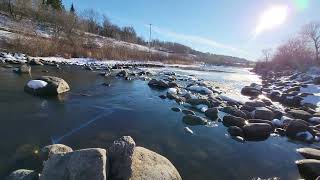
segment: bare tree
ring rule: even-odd
[[[319,62],[320,38],[320,22],[312,22],[308,24],[307,24],[302,28],[302,32],[301,32],[303,36],[311,42],[312,42],[315,50],[315,58],[317,62]]]
[[[262,52],[264,61],[267,62],[271,59],[272,53],[272,49],[270,48],[266,49],[263,49]]]

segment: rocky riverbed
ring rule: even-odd
[[[311,93],[306,91],[318,88],[316,71],[307,79],[303,73],[266,74],[262,76],[262,84],[254,83],[242,88],[241,93],[248,97],[235,98],[218,82],[203,79],[191,74],[188,75],[169,70],[156,70],[165,66],[142,63],[136,63],[132,64],[124,63],[111,64],[92,63],[72,65],[87,73],[94,74],[99,78],[105,79],[100,84],[101,88],[113,88],[113,79],[130,82],[145,82],[144,88],[148,88],[135,92],[143,94],[149,91],[158,94],[147,98],[157,98],[157,103],[163,103],[173,114],[159,118],[179,117],[179,121],[183,124],[181,133],[189,136],[189,139],[201,137],[203,133],[222,125],[226,128],[220,128],[215,134],[217,140],[228,136],[240,144],[232,144],[231,148],[244,148],[248,144],[268,149],[270,140],[272,142],[274,138],[285,138],[293,141],[298,144],[298,148],[305,146],[312,147],[318,144],[320,133],[318,127],[319,119],[316,100],[318,91]],[[24,55],[1,53],[2,68],[12,69],[13,73],[19,74],[24,77],[33,74],[33,69],[37,69],[39,76],[27,78],[24,84],[24,91],[32,96],[47,99],[53,96],[62,97],[66,94],[74,93],[73,86],[68,84],[74,83],[58,75],[71,65],[65,62],[50,61],[38,58],[32,58]],[[294,173],[288,176],[275,173],[265,173],[256,171],[241,177],[251,178],[260,177],[269,178],[273,176],[283,178],[296,177]],[[204,179],[214,177],[222,179],[239,176],[242,172],[231,173],[227,173],[214,176],[206,171],[203,176],[196,173],[194,178]],[[294,154],[296,148],[292,147],[285,151],[291,152],[292,161],[287,164],[294,170],[294,161],[299,159],[299,154]],[[308,168],[300,168],[302,164],[309,164],[297,162],[296,171],[299,169],[303,177],[310,177]],[[247,155],[245,152],[237,152],[243,155],[232,155],[233,158],[243,161]],[[93,91],[77,93],[77,95],[85,97],[95,96]],[[72,130],[69,134],[53,139],[54,144],[73,134]],[[207,160],[210,156],[207,149],[205,153],[198,151],[197,155],[202,154],[203,160]],[[192,179],[191,175],[184,175],[188,168],[183,168],[179,165],[183,172],[183,179]],[[230,142],[221,142],[217,148],[227,147]],[[279,157],[275,150],[271,150],[270,157]],[[49,71],[43,68],[39,74],[39,67],[50,67]],[[148,114],[136,114],[136,116],[145,118]],[[218,169],[218,163],[210,158],[212,163]],[[197,164],[200,169],[207,163]],[[166,179],[176,179],[168,175]],[[209,150],[212,146],[204,146]],[[263,152],[260,148],[256,153]],[[49,72],[55,71],[54,76]],[[179,161],[171,156],[175,162]],[[318,164],[312,160],[311,164]],[[254,159],[262,159],[262,156]],[[154,103],[152,108],[156,109]],[[162,132],[167,130],[161,128]],[[274,159],[271,164],[276,163]],[[143,99],[138,103],[143,103]],[[279,139],[277,143],[283,141]],[[263,145],[261,141],[267,143]],[[173,147],[179,148],[175,144]],[[285,145],[292,146],[290,143]],[[221,157],[225,156],[222,152]],[[90,123],[96,121],[93,119]]]

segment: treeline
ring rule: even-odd
[[[319,52],[320,48],[320,22],[310,22],[302,27],[296,36],[288,40],[282,44],[278,46],[275,50],[271,49],[266,49],[262,50],[263,57],[256,63],[255,71],[262,73],[265,73],[269,71],[280,71],[288,69],[295,69],[303,71],[307,69],[312,66],[319,66],[320,64]]]

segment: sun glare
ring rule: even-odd
[[[259,20],[258,25],[257,24],[254,34],[255,32],[255,36],[256,36],[263,32],[268,30],[273,29],[278,26],[284,23],[287,18],[288,12],[288,7],[283,5],[276,5],[278,6],[273,6],[262,13]]]

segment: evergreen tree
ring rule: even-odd
[[[52,7],[53,9],[58,10],[62,10],[63,8],[62,1],[60,0],[47,0],[46,3],[47,5]]]
[[[70,10],[70,12],[74,14],[75,12],[74,4],[72,3]]]

